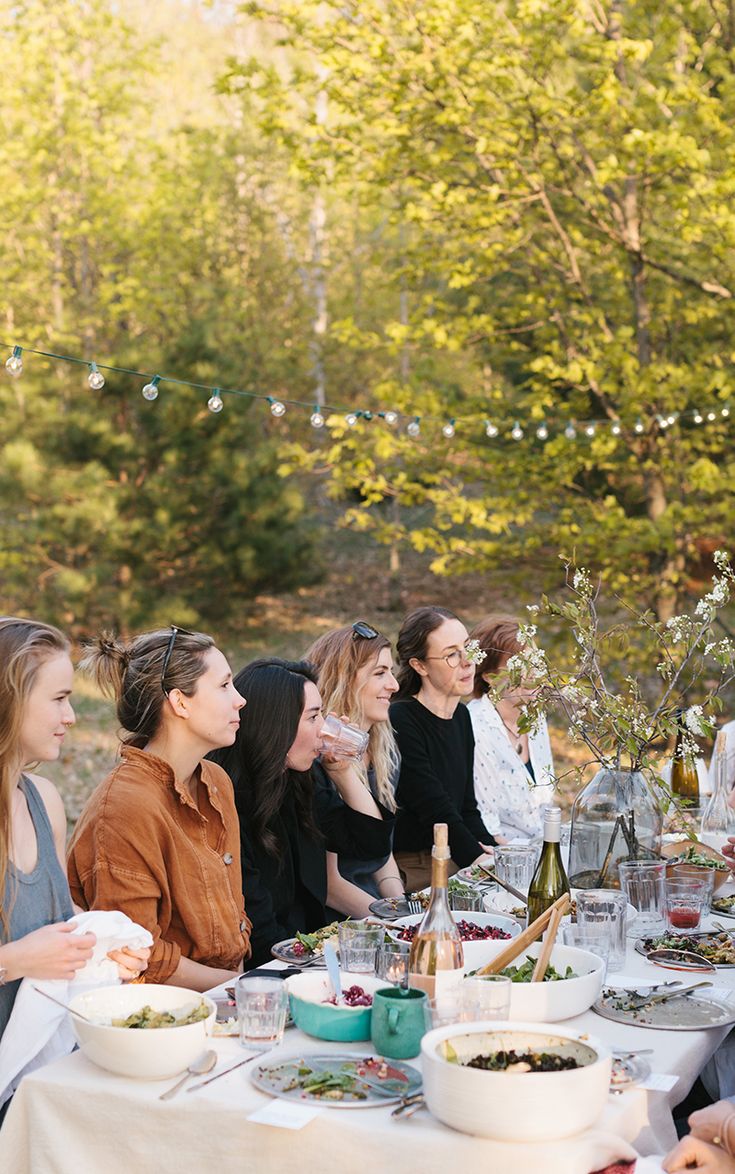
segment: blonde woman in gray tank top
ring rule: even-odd
[[[71,980],[92,955],[94,934],[73,935],[67,921],[74,913],[64,866],[66,825],[63,803],[54,786],[44,778],[26,773],[27,764],[57,760],[67,732],[76,719],[70,702],[74,673],[66,638],[53,626],[22,618],[0,617],[0,1036],[7,1025],[22,978]],[[148,951],[125,951],[112,952],[122,979],[137,977],[147,964]]]

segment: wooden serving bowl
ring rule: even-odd
[[[693,846],[699,854],[705,857],[726,864],[726,869],[712,869],[714,879],[713,884],[714,891],[720,888],[732,875],[727,858],[716,850],[708,845],[693,839],[689,839],[663,845],[661,849],[661,854],[668,859],[676,858]],[[706,866],[686,862],[669,863],[666,870],[667,876],[672,877],[679,875],[684,876],[691,870],[702,871]]]

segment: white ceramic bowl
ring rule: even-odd
[[[464,1133],[506,1141],[545,1141],[575,1135],[594,1125],[604,1108],[610,1086],[611,1058],[609,1050],[597,1040],[563,1028],[546,1029],[534,1023],[481,1022],[449,1025],[425,1034],[421,1047],[424,1094],[429,1111],[441,1122]],[[446,1060],[443,1054],[444,1041],[449,1041],[461,1060],[499,1050],[544,1050],[561,1047],[565,1053],[575,1055],[584,1065],[576,1069],[557,1072],[515,1074],[474,1069]]]
[[[489,939],[478,943],[472,942],[463,942],[463,947],[478,945],[488,945],[503,948],[509,944],[510,939],[516,937],[521,931],[520,924],[513,918],[504,914],[481,912],[466,910],[452,912],[455,922],[465,921],[476,924],[481,927],[496,926],[510,936],[504,939],[495,940]],[[388,935],[397,940],[405,940],[398,937],[401,927],[420,924],[424,917],[424,913],[411,915],[394,920],[387,930]]]
[[[95,1064],[115,1074],[145,1080],[160,1080],[172,1078],[181,1073],[208,1048],[216,1015],[216,1005],[208,997],[188,989],[162,984],[130,984],[93,990],[76,996],[68,1003],[71,1009],[100,1022],[87,1022],[72,1015],[69,1019],[81,1051]],[[148,1005],[156,1011],[168,1011],[182,1017],[201,1000],[209,1006],[210,1013],[206,1019],[188,1025],[149,1029],[126,1029],[108,1025],[111,1018],[124,1018]]]
[[[537,983],[512,983],[509,1019],[530,1022],[557,1022],[581,1014],[590,1008],[599,996],[604,981],[604,962],[591,952],[562,945],[552,947],[551,964],[562,974],[569,965],[578,977],[556,981]],[[510,965],[521,966],[527,957],[537,958],[541,948],[541,943],[533,943]],[[476,968],[465,957],[465,973]],[[484,959],[490,961],[493,954]],[[484,943],[471,944],[478,947]]]

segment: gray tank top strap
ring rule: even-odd
[[[16,874],[21,878],[25,876],[33,876],[42,862],[57,860],[55,842],[53,832],[45,804],[35,784],[26,776],[22,776],[19,785],[25,797],[34,826],[37,842],[37,862],[32,874],[25,874],[15,869]]]

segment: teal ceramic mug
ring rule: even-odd
[[[400,1059],[413,1058],[419,1054],[422,1036],[431,1028],[429,1003],[426,993],[416,989],[394,987],[377,991],[374,996],[372,1007],[371,1034],[372,1043],[379,1054],[389,1058]]]

